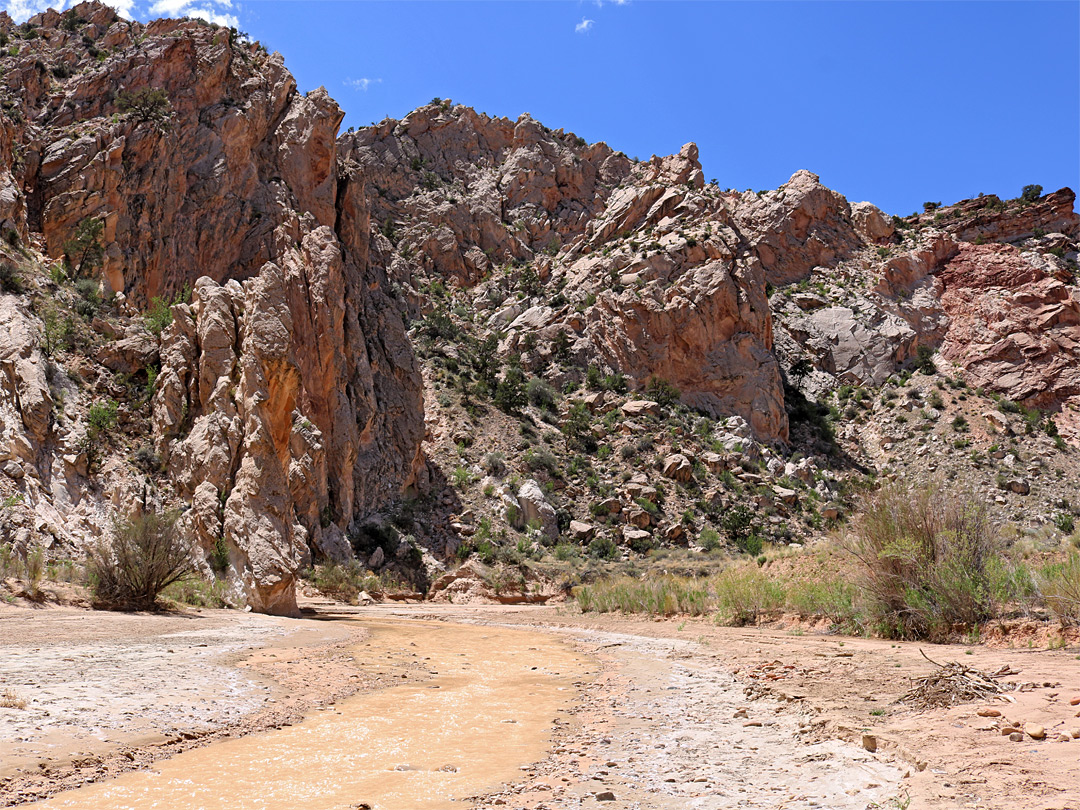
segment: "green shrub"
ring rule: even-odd
[[[930,347],[925,345],[921,345],[917,348],[916,359],[916,368],[925,375],[933,375],[937,373],[937,368],[933,358],[934,350]]]
[[[533,406],[546,410],[555,410],[557,402],[557,395],[554,389],[544,380],[540,378],[533,378],[528,381],[526,388],[526,393],[528,400]]]
[[[75,304],[75,311],[86,320],[91,320],[96,314],[98,309],[101,304],[100,285],[95,279],[87,278],[79,278],[75,284],[75,289],[79,297]]]
[[[751,534],[753,523],[753,515],[749,508],[741,504],[736,504],[724,513],[720,520],[720,526],[730,541],[740,549],[744,549]]]
[[[64,259],[71,275],[84,276],[101,266],[104,256],[104,246],[103,241],[104,221],[95,217],[86,217],[79,222],[70,238],[63,243]]]
[[[673,407],[680,399],[681,394],[678,388],[666,380],[653,374],[649,379],[645,387],[644,392],[647,397],[653,401],[657,402],[660,406],[666,409]]]
[[[493,399],[496,406],[508,414],[518,413],[526,403],[527,399],[524,374],[520,366],[511,365],[504,374],[503,378],[497,385]]]
[[[546,471],[549,475],[553,475],[557,474],[559,465],[557,459],[553,453],[545,448],[530,448],[523,454],[522,459],[526,466],[532,471],[542,470]]]
[[[118,403],[114,400],[106,400],[93,403],[87,414],[87,433],[92,440],[96,440],[113,429],[117,425],[118,413]]]
[[[573,544],[566,542],[560,542],[555,547],[553,552],[556,559],[560,561],[568,561],[580,557],[580,548]]]
[[[591,431],[592,425],[592,415],[584,402],[576,402],[570,409],[562,424],[561,428],[564,434],[567,448],[590,452],[596,450],[596,441]]]
[[[1022,202],[1029,203],[1036,202],[1042,195],[1043,187],[1037,184],[1024,185],[1020,198]]]
[[[203,608],[219,609],[229,606],[226,596],[227,583],[216,578],[212,583],[196,577],[192,577],[174,583],[165,588],[161,593],[162,597],[181,603]]]
[[[24,289],[23,281],[16,265],[6,259],[0,259],[0,289],[4,292],[16,294],[22,293]]]
[[[589,556],[597,559],[610,560],[614,559],[618,553],[618,548],[614,541],[609,537],[605,536],[598,536],[591,541],[588,547]]]
[[[700,533],[698,539],[698,544],[707,552],[715,551],[722,547],[722,541],[718,532],[714,529],[710,527],[704,527]]]
[[[782,607],[785,594],[784,589],[780,584],[769,579],[755,563],[726,568],[714,581],[717,604],[717,622],[739,626],[755,623],[762,613]]]
[[[91,580],[98,600],[111,606],[127,609],[150,609],[154,607],[158,596],[166,587],[190,577],[195,571],[190,540],[176,529],[178,512],[157,513],[149,512],[132,518],[115,518],[109,539],[100,542],[90,550],[88,564]]]
[[[855,632],[862,623],[862,614],[858,606],[858,590],[854,584],[843,579],[819,581],[797,581],[788,588],[786,599],[786,607],[805,617],[822,616],[850,632]]]
[[[946,492],[936,485],[916,489],[892,483],[867,500],[862,514],[854,521],[853,531],[845,545],[861,564],[863,585],[876,628],[883,636],[907,638],[939,637],[947,633],[953,625],[978,623],[994,616],[993,563],[998,561],[1001,543],[980,499],[958,491]]]
[[[170,304],[164,299],[160,297],[152,297],[150,309],[143,315],[143,319],[148,331],[155,335],[160,335],[167,326],[171,324],[173,317]]]
[[[1041,593],[1047,605],[1063,625],[1080,625],[1080,552],[1071,552],[1064,562],[1050,566],[1042,573],[1040,584]]]
[[[218,537],[211,550],[209,560],[209,565],[216,575],[223,576],[228,570],[230,563],[230,552],[227,540],[223,537]]]
[[[134,90],[121,90],[116,97],[116,105],[118,109],[140,123],[153,123],[160,129],[166,129],[173,113],[172,106],[167,93],[163,88],[145,87]]]
[[[702,580],[663,576],[654,578],[643,579],[620,577],[574,588],[574,595],[582,612],[608,612],[641,613],[651,615],[703,615],[708,611],[713,601],[706,582]]]

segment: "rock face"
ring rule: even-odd
[[[548,130],[525,114],[515,122],[490,118],[446,101],[422,107],[401,121],[391,121],[342,137],[341,168],[369,190],[373,218],[386,238],[377,245],[416,315],[425,314],[434,303],[421,292],[434,282],[470,289],[492,327],[505,328],[504,352],[524,351],[526,366],[536,369],[550,361],[551,341],[561,333],[567,344],[566,355],[624,374],[634,386],[642,386],[655,375],[678,387],[683,402],[716,415],[742,414],[764,439],[784,440],[787,429],[779,368],[772,354],[772,323],[764,288],[764,269],[755,249],[746,245],[730,210],[737,200],[704,183],[696,146],[688,143],[677,155],[636,163],[602,143],[590,145],[570,133]],[[833,205],[842,199],[798,175],[783,201],[757,218],[764,229],[768,217],[803,222],[791,209]],[[541,289],[559,289],[558,297],[541,296]],[[509,298],[516,289],[525,293],[518,301]]]
[[[189,507],[183,519],[206,550],[223,537],[230,549],[231,585],[258,611],[294,613],[293,579],[299,567],[314,558],[348,558],[353,553],[346,536],[354,522],[399,496],[421,471],[422,386],[397,303],[390,297],[385,271],[372,257],[367,199],[338,172],[336,131],[343,114],[322,88],[303,95],[278,55],[233,38],[228,30],[194,20],[160,20],[146,25],[122,20],[107,6],[85,3],[75,7],[75,31],[52,10],[29,21],[38,33],[17,56],[3,56],[5,84],[0,150],[7,158],[0,184],[0,217],[24,239],[33,237],[49,257],[60,258],[80,222],[96,217],[103,223],[101,272],[105,292],[119,292],[128,316],[137,316],[155,296],[170,300],[184,289],[192,290],[190,304],[176,304],[160,344],[134,320],[128,334],[100,349],[97,359],[113,370],[136,376],[161,360],[151,418],[155,445],[171,487],[157,497]],[[4,360],[14,371],[7,400],[20,413],[43,486],[55,474],[50,455],[75,442],[50,426],[51,401],[36,358],[36,330],[5,299],[0,314],[14,329]],[[137,92],[150,87],[168,97],[148,113],[126,110],[114,90]],[[111,500],[120,511],[130,511],[129,486],[114,482]],[[3,15],[0,28],[10,35],[14,25]]]
[[[277,255],[275,228],[287,221],[295,232],[300,212],[310,212],[317,223],[334,224],[336,191],[335,136],[342,114],[323,88],[303,96],[280,56],[231,40],[229,31],[196,21],[158,20],[147,25],[122,20],[106,7],[87,3],[74,9],[87,22],[75,31],[64,30],[59,13],[49,11],[30,20],[42,34],[18,55],[4,58],[7,88],[26,88],[16,98],[26,129],[14,136],[24,154],[20,185],[34,189],[27,202],[29,228],[42,233],[48,255],[58,257],[80,220],[98,216],[104,221],[104,276],[110,287],[145,303],[153,296],[172,295],[201,275],[244,279]],[[118,89],[134,90],[158,87],[166,92],[172,115],[164,127],[122,112],[115,97]],[[62,64],[73,74],[61,81],[42,78],[42,63],[48,71]],[[100,62],[89,51],[110,53]]]
[[[477,358],[486,341],[543,383],[527,394],[574,390],[595,418],[566,444],[636,439],[627,459],[662,435],[675,399],[700,412],[708,446],[663,448],[656,470],[679,484],[724,473],[756,486],[765,480],[740,466],[745,456],[809,485],[816,469],[788,464],[776,455],[793,437],[788,411],[805,420],[793,387],[812,397],[841,386],[878,386],[928,350],[942,370],[1031,406],[1080,412],[1080,304],[1075,273],[1080,225],[1068,188],[1032,201],[983,197],[901,220],[865,203],[851,204],[804,170],[775,191],[741,193],[705,182],[696,145],[642,162],[523,116],[512,122],[439,100],[406,116],[336,137],[342,113],[322,88],[302,95],[279,56],[196,19],[130,23],[102,4],[83,3],[68,16],[46,11],[20,31],[0,12],[0,29],[19,46],[0,55],[0,262],[26,272],[28,291],[0,294],[0,494],[24,495],[19,537],[86,544],[106,531],[109,515],[176,506],[204,552],[228,550],[230,588],[259,611],[291,613],[295,572],[315,560],[351,560],[366,519],[412,490],[444,479],[422,459],[423,387],[405,322],[418,321],[413,337],[441,341],[439,361],[468,397],[475,386],[498,388],[499,375],[481,381]],[[567,520],[564,490],[516,478],[492,491],[495,507],[520,528],[530,523],[555,540],[562,524],[583,541],[604,528]],[[597,508],[625,516],[622,535],[641,550],[660,538],[681,541],[684,530],[657,514],[658,490],[634,478],[623,499],[606,497]],[[93,281],[79,291],[60,271],[61,256],[81,272],[72,237],[100,220],[102,257],[89,271],[110,299],[100,314]],[[103,444],[88,409],[114,401],[112,434]],[[360,545],[371,567],[395,565],[413,546],[395,552]],[[471,425],[452,425],[444,433],[463,448],[472,443]],[[559,422],[551,393],[551,425],[582,426],[580,409]],[[795,506],[796,491],[773,487],[775,506]],[[444,491],[437,500],[448,513],[460,505]],[[431,537],[434,521],[416,520]]]
[[[963,367],[971,383],[1000,392],[1010,399],[1045,409],[1055,409],[1067,400],[1080,396],[1080,299],[1070,270],[1062,259],[1000,244],[964,245],[939,274],[942,307],[951,321],[942,349],[943,356]]]
[[[852,222],[852,211],[843,196],[823,186],[816,174],[803,170],[795,173],[789,181],[777,190],[756,194],[748,192],[741,197],[735,209],[735,220],[741,233],[751,242],[765,272],[766,280],[775,286],[796,282],[806,277],[815,266],[830,266],[849,255],[859,246],[860,241]],[[861,222],[866,225],[868,212],[862,212]]]

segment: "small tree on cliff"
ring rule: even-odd
[[[104,222],[96,217],[86,217],[79,222],[71,238],[64,243],[64,258],[69,274],[77,276],[87,276],[102,265],[104,254],[103,236]]]
[[[1042,196],[1043,188],[1041,185],[1035,184],[1024,185],[1022,190],[1021,199],[1024,203],[1032,203],[1037,201]]]
[[[167,130],[173,111],[170,100],[166,91],[161,88],[146,87],[135,90],[121,90],[116,97],[116,105],[119,110],[132,118],[139,123],[152,123],[160,130]]]

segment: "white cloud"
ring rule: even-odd
[[[382,78],[360,78],[358,79],[346,79],[344,83],[347,86],[363,91],[367,91],[372,84],[378,84],[382,83]]]
[[[592,29],[595,24],[594,20],[585,18],[583,17],[580,23],[575,26],[575,33],[582,34],[588,33]]]
[[[238,17],[232,14],[225,14],[204,8],[189,8],[184,11],[183,16],[202,19],[220,26],[240,29],[240,25]]]
[[[236,28],[240,28],[238,17],[234,14],[226,13],[225,9],[231,9],[233,5],[231,0],[157,0],[148,9],[150,16],[181,17],[199,18],[218,25]],[[134,0],[120,0],[124,2],[134,2]]]
[[[0,9],[7,11],[15,22],[20,23],[39,13],[51,8],[61,11],[77,4],[78,0],[3,0],[0,4]],[[132,19],[132,13],[136,0],[102,0],[108,5],[112,6],[120,16],[126,19]]]

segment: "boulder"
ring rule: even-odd
[[[706,452],[701,455],[701,459],[711,473],[718,474],[724,472],[727,468],[724,457],[714,452]]]
[[[693,466],[684,454],[678,453],[666,457],[662,463],[662,472],[664,476],[680,482],[685,482],[690,480],[693,475]]]
[[[652,523],[652,518],[648,512],[638,507],[631,507],[624,511],[625,520],[627,524],[644,529],[650,527]]]
[[[1026,496],[1030,493],[1030,485],[1026,480],[1017,478],[1008,480],[1005,485],[1008,490],[1015,493]]]
[[[543,534],[553,539],[559,535],[558,524],[555,508],[548,503],[540,486],[534,479],[528,479],[522,484],[517,493],[517,499],[522,519],[526,525],[538,525]]]
[[[584,542],[592,539],[595,533],[595,528],[592,524],[575,520],[571,520],[569,527],[570,538],[578,542]]]
[[[645,415],[659,417],[661,413],[660,405],[654,401],[646,400],[633,400],[624,403],[621,409],[624,415],[631,418],[636,418]]]
[[[895,229],[892,223],[879,208],[868,202],[857,202],[850,205],[852,223],[859,234],[867,241],[872,243],[883,244],[892,238]]]

